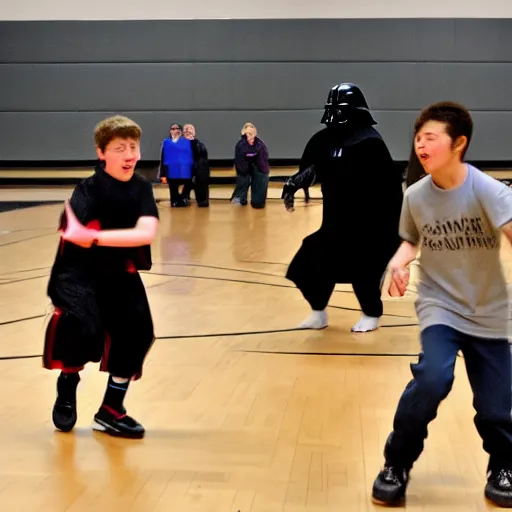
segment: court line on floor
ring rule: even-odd
[[[0,282],[0,286],[3,285],[15,284],[17,283],[39,279],[41,279],[45,277],[49,277],[47,273],[43,275],[37,276],[33,276],[29,277],[16,279],[17,278],[11,279],[5,279],[5,278]]]
[[[159,273],[154,272],[140,272],[151,275],[186,278],[210,280],[222,281],[246,284],[252,284],[291,289],[297,289],[293,286],[283,285],[282,284],[259,282],[244,280],[239,280],[224,278],[201,276],[177,274]],[[352,311],[361,312],[361,309],[342,306],[329,305],[326,307],[331,308]],[[411,315],[400,315],[388,313],[384,313],[383,316],[386,316],[400,318],[413,318]],[[163,286],[170,283],[168,282],[156,284],[154,287]],[[344,293],[352,293],[347,291]]]
[[[46,317],[48,315],[44,314],[39,314],[41,315],[35,315],[33,316],[16,319],[0,322],[0,327],[3,326],[27,321]]]
[[[318,352],[278,351],[250,350],[241,349],[234,351],[248,353],[254,353],[278,355],[292,355],[315,356],[332,356],[377,357],[418,357],[419,352],[413,353],[370,353],[348,352]]]
[[[287,332],[307,332],[307,329],[291,328],[279,329],[259,331],[242,331],[226,333],[215,333],[193,334],[180,335],[162,336],[156,336],[154,341],[161,340],[196,339],[222,337],[232,337],[256,335],[269,334],[277,334]],[[42,357],[42,353],[35,355],[26,355],[0,356],[0,361],[5,360],[28,359]],[[0,323],[0,326],[44,317],[48,315],[38,315]],[[282,352],[283,354],[316,355],[316,353],[300,352]],[[281,352],[249,350],[235,350],[236,351],[248,352],[275,353],[281,353]],[[402,327],[410,325],[389,325],[381,326],[381,328]],[[320,353],[317,355],[343,355],[338,353]],[[382,353],[381,356],[396,355],[394,354]],[[356,353],[351,354],[348,353],[344,355],[365,355]]]
[[[280,265],[285,266],[289,265],[289,263],[273,262],[264,261],[244,260],[240,260],[241,263],[250,263],[259,264],[276,265]]]
[[[159,262],[154,262],[152,263],[167,266],[188,266],[202,268],[206,268],[236,272],[244,273],[248,273],[273,277],[282,278],[286,279],[286,276],[281,274],[276,274],[246,269],[241,269],[211,265],[193,263],[179,262],[170,262],[163,261]]]
[[[282,288],[295,289],[295,287],[273,283],[257,282],[253,281],[203,276],[178,274],[162,273],[144,271],[140,273],[143,274],[154,275],[162,277],[172,277],[196,279],[210,280],[228,282],[247,284],[253,284],[263,286],[279,287]],[[26,281],[41,279],[48,276],[46,273],[45,275],[4,281],[0,281],[0,286],[4,285],[13,284]],[[352,308],[344,306],[328,305],[328,308],[338,309],[342,310],[359,312],[362,310],[358,308]],[[413,318],[412,316],[406,315],[400,315],[389,313],[384,313],[383,316],[399,318]],[[150,289],[170,284],[170,280],[165,282],[147,286],[146,289]],[[346,293],[351,293],[347,291]]]
[[[19,240],[8,242],[1,244],[0,243],[0,248],[20,243],[26,242],[37,239],[56,235],[53,231],[52,233],[49,233],[42,235],[35,236]]]
[[[156,264],[166,266],[186,266],[202,268],[208,268],[212,269],[236,272],[244,273],[248,273],[273,277],[286,279],[286,276],[282,274],[276,274],[264,272],[245,269],[241,269],[211,265],[191,263],[181,262],[168,262],[163,261],[153,263]],[[354,291],[346,290],[334,290],[333,293],[337,293],[352,294]],[[397,316],[405,318],[410,318],[409,316],[397,315],[391,315],[391,314],[387,316]],[[288,288],[296,288],[295,286],[279,285]],[[360,309],[356,309],[356,311],[360,311]]]
[[[159,336],[155,339],[178,339],[195,338],[226,337],[247,336],[251,335],[270,334],[289,332],[312,332],[308,329],[294,328],[288,328],[284,329],[280,329],[256,331],[239,331],[224,333],[216,333],[194,334],[181,335]],[[405,327],[416,326],[419,324],[400,324],[394,325],[381,325],[380,328]],[[356,333],[358,336],[367,333]]]
[[[3,276],[21,273],[33,272],[40,270],[47,270],[51,268],[50,266],[46,266],[44,267],[39,267],[27,269],[24,269],[13,271],[8,272],[0,273],[0,277]]]

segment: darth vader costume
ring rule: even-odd
[[[383,312],[381,296],[381,281],[389,261],[400,245],[399,222],[403,196],[402,185],[402,172],[394,162],[382,137],[374,127],[375,123],[363,94],[356,84],[341,83],[330,90],[321,123],[326,127],[312,136],[304,149],[298,172],[285,183],[282,198],[287,209],[293,210],[295,191],[316,183],[321,184],[323,199],[323,217],[320,229],[304,239],[302,245],[289,265],[286,276],[298,287],[312,308],[312,314],[298,327],[317,329],[328,327],[326,308],[336,283],[351,283],[364,315],[353,328],[352,332],[366,332],[376,329]]]

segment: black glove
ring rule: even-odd
[[[288,211],[294,211],[294,195],[298,189],[305,189],[313,185],[316,179],[315,166],[311,166],[298,172],[286,181],[282,192],[281,199],[283,199],[285,207]]]
[[[283,188],[281,199],[283,199],[286,210],[290,211],[294,211],[294,195],[297,189],[290,181],[290,179],[288,179]]]

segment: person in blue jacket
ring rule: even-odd
[[[178,123],[173,123],[170,128],[170,132],[169,137],[164,140],[162,144],[160,163],[158,174],[158,178],[169,186],[171,207],[182,207],[189,206],[188,194],[185,192],[190,189],[192,185],[193,169],[194,161],[192,144],[190,140],[182,136],[183,132],[183,128]],[[184,185],[181,193],[179,189],[180,185]]]

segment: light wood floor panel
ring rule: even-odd
[[[304,236],[319,227],[322,212],[317,201],[307,206],[300,202],[294,215],[286,213],[279,201],[270,201],[265,211],[233,207],[226,201],[231,189],[223,188],[209,210],[195,208],[172,210],[160,202],[161,230],[153,248],[154,268],[143,276],[153,311],[157,340],[148,358],[142,381],[132,384],[126,402],[129,412],[144,423],[148,434],[142,442],[112,439],[90,431],[92,417],[103,395],[106,378],[93,364],[84,371],[79,388],[79,420],[72,434],[55,433],[51,420],[56,375],[42,369],[39,356],[49,311],[46,285],[58,238],[55,228],[61,205],[49,205],[0,213],[0,358],[0,410],[1,414],[0,501],[1,511],[97,512],[273,512],[323,511],[371,512],[379,509],[370,502],[371,485],[382,463],[382,452],[400,394],[410,378],[410,364],[419,350],[417,321],[414,311],[414,285],[406,298],[396,300],[385,296],[385,314],[380,331],[356,336],[348,331],[360,314],[350,286],[338,285],[329,306],[330,328],[319,332],[292,330],[309,311],[300,294],[282,275]],[[411,480],[407,510],[442,512],[484,511],[493,509],[483,499],[486,458],[474,426],[470,392],[462,358],[458,360],[454,390],[442,405]],[[512,251],[505,246],[502,257],[506,275],[512,281]]]

